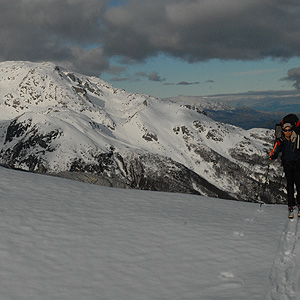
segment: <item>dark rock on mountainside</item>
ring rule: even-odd
[[[118,153],[109,152],[98,157],[99,164],[95,165],[89,165],[81,161],[75,161],[71,166],[70,171],[61,172],[54,175],[90,183],[114,187],[131,188],[156,191],[167,192],[183,193],[201,195],[225,199],[235,199],[235,197],[219,189],[197,174],[184,166],[172,160],[172,159],[150,154],[140,154],[136,153],[128,157],[123,157]]]

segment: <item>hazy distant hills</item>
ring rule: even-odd
[[[286,113],[266,113],[249,108],[243,107],[245,108],[235,108],[230,111],[223,110],[217,111],[219,110],[211,110],[207,109],[205,110],[208,116],[217,121],[226,123],[241,127],[244,129],[261,128],[274,129],[276,123],[280,121],[285,114]]]
[[[283,116],[289,113],[296,113],[300,118],[300,92],[295,90],[296,91],[255,92],[241,93],[241,94],[205,96],[181,96],[170,98],[173,102],[186,102],[196,104],[202,107],[209,117],[217,121],[226,123],[241,127],[244,129],[257,128],[261,128],[274,129],[276,123],[280,122],[282,120]]]

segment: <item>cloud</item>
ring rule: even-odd
[[[124,77],[118,76],[110,79],[110,81],[116,81],[120,82],[123,81],[127,81],[136,82],[141,80],[141,78],[146,78],[151,81],[160,82],[162,82],[166,80],[165,78],[161,78],[161,76],[156,72],[154,71],[150,73],[144,72],[138,72],[133,75],[128,75],[130,76]]]
[[[101,72],[100,70],[107,69],[111,70],[111,68],[109,68],[109,62],[107,58],[103,55],[103,49],[98,47],[97,48],[89,49],[84,49],[77,47],[71,47],[71,59],[69,63],[71,66],[71,68],[75,68],[77,71],[85,73],[84,72],[85,70],[89,70],[89,74],[97,76],[99,76]]]
[[[234,75],[237,76],[256,76],[264,74],[272,73],[280,71],[279,69],[264,69],[262,70],[251,70],[243,72],[235,72]]]
[[[196,85],[201,83],[199,82],[192,82],[180,81],[182,82],[178,82],[177,85]]]
[[[115,75],[120,75],[122,73],[126,71],[126,67],[122,66],[120,66],[110,65],[108,70],[106,71],[109,73]]]
[[[84,71],[90,74],[97,75],[104,69],[109,68],[108,58],[103,51],[103,47],[99,46],[102,42],[99,21],[103,13],[103,9],[107,6],[108,1],[104,0],[70,0],[66,1],[56,0],[49,0],[45,1],[41,0],[16,0],[12,1],[8,0],[2,0],[0,14],[1,24],[0,37],[1,41],[0,46],[0,60],[7,60],[51,61],[69,66],[78,71]]]
[[[111,78],[110,81],[119,82],[129,81],[131,79],[128,77],[113,77],[115,78]]]
[[[287,75],[288,76],[281,79],[281,80],[290,81],[294,81],[293,85],[296,89],[300,89],[300,67],[298,68],[294,68],[289,70]]]
[[[165,78],[161,78],[161,76],[156,72],[154,71],[150,73],[151,74],[144,72],[139,72],[135,74],[139,77],[145,77],[149,80],[152,81],[161,82],[166,80]]]
[[[161,78],[161,76],[156,72],[152,72],[148,77],[149,80],[151,81],[155,81],[159,82],[167,80],[165,78]]]
[[[221,1],[217,0],[204,1],[200,0],[161,0],[145,1],[129,0],[126,5],[109,8],[106,12],[104,18],[104,49],[110,55],[122,55],[141,60],[159,53],[165,53],[191,62],[196,61],[203,61],[216,58],[221,59],[253,60],[267,57],[280,58],[287,58],[300,55],[300,42],[299,38],[300,26],[299,20],[300,6],[298,1],[292,0],[283,1],[279,0],[225,0]]]
[[[300,25],[299,20],[300,6],[297,0],[212,0],[208,1],[198,0],[129,0],[125,1],[93,0],[13,0],[1,0],[0,60],[16,60],[51,61],[87,74],[99,75],[103,70],[112,70],[109,58],[118,57],[120,62],[136,64],[159,54],[164,54],[192,62],[214,59],[229,60],[256,60],[268,57],[286,59],[300,54]],[[157,73],[147,74],[149,80],[164,81]]]

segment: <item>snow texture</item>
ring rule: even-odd
[[[273,300],[300,299],[299,283],[300,251],[298,220],[288,220],[286,205],[264,205],[190,195],[119,189],[93,185],[50,176],[0,168],[0,232],[0,298],[7,300],[106,300],[110,299],[135,300],[221,300],[262,299]]]

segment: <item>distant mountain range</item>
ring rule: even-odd
[[[260,111],[275,113],[278,112],[286,113],[295,112],[300,112],[300,104],[299,100],[300,96],[300,90],[293,89],[295,90],[262,91],[255,92],[251,91],[243,93],[211,95],[203,97],[199,97],[210,101],[213,100],[218,102],[225,103],[235,108],[240,107],[245,107]]]
[[[202,108],[213,120],[230,124],[241,127],[244,129],[261,128],[274,129],[276,123],[280,122],[282,120],[283,116],[289,113],[296,113],[300,118],[300,93],[297,91],[279,92],[253,93],[248,93],[228,95],[220,95],[200,97],[194,96],[180,96],[171,98],[169,99],[175,102],[188,102],[202,107]]]
[[[261,201],[283,203],[286,198],[280,184],[281,173],[277,170],[279,163],[272,163],[269,174],[269,185],[264,184],[268,161],[267,152],[273,146],[273,130],[255,128],[246,130],[236,126],[214,121],[209,115],[221,110],[220,103],[210,102],[211,107],[204,108],[204,103],[194,104],[173,99],[160,99],[141,94],[134,94],[115,88],[101,79],[75,73],[50,63],[10,62],[1,62],[0,67],[0,164],[7,167],[48,174],[116,187],[199,194],[207,196],[248,201]]]

